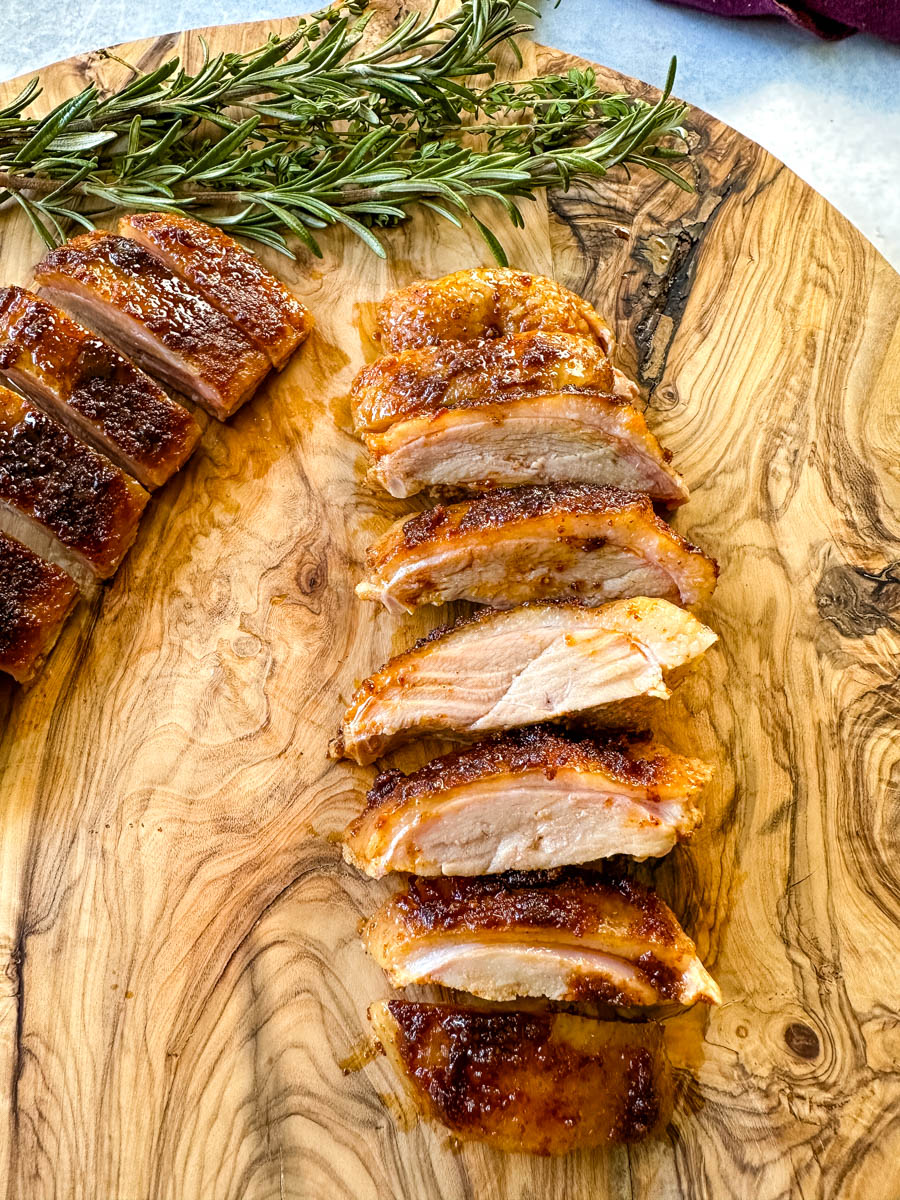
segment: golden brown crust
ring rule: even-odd
[[[73,579],[62,569],[40,558],[17,540],[0,533],[0,669],[12,675],[19,682],[28,682],[33,678],[55,641],[78,596],[78,589]]]
[[[208,301],[231,319],[277,368],[283,367],[291,355],[308,336],[313,324],[312,316],[296,297],[246,248],[217,228],[183,215],[161,212],[132,214],[119,220],[118,232],[137,241],[200,292]]]
[[[218,418],[229,415],[250,396],[267,372],[270,365],[232,321],[209,303],[202,295],[134,241],[98,231],[83,234],[50,251],[35,269],[35,280],[55,294],[71,294],[74,301],[88,296],[91,303],[135,323],[166,354],[174,355],[187,371],[189,381],[194,378],[207,386],[209,393],[196,386],[191,395]]]
[[[488,1142],[499,1149],[552,1156],[612,1143],[632,1143],[662,1129],[671,1117],[672,1087],[661,1027],[654,1024],[602,1022],[572,1015],[475,1008],[391,1000],[370,1009],[370,1017],[385,1048],[424,1115],[443,1124],[459,1137]]]
[[[68,411],[77,422],[117,448],[130,469],[143,483],[158,487],[186,461],[200,436],[199,426],[183,407],[170,399],[157,384],[104,341],[81,326],[49,302],[20,287],[0,288],[0,372],[41,401]]]
[[[395,769],[378,774],[369,792],[364,814],[377,810],[386,816],[410,803],[499,775],[517,775],[538,770],[551,779],[561,770],[596,772],[628,789],[644,789],[650,802],[658,800],[660,791],[678,788],[685,794],[696,794],[710,778],[710,768],[699,760],[687,758],[647,741],[644,735],[620,733],[597,737],[570,735],[542,726],[532,726],[480,741],[474,746],[436,758],[409,776]]]
[[[608,325],[588,303],[553,280],[526,272],[503,268],[485,268],[458,271],[436,280],[418,281],[385,297],[378,309],[377,334],[384,349],[391,352],[455,341],[502,337],[513,333],[535,331],[563,331],[593,338],[606,355],[613,348],[614,340]]]
[[[351,390],[351,404],[356,431],[378,432],[396,421],[427,412],[505,402],[525,396],[574,390],[611,394],[615,379],[610,361],[595,342],[578,334],[538,330],[478,341],[417,348],[384,355],[358,373]]]
[[[409,938],[425,933],[466,931],[475,934],[491,930],[533,932],[549,929],[563,931],[576,937],[585,937],[607,926],[612,914],[625,920],[629,937],[667,948],[688,942],[671,910],[657,895],[624,876],[602,875],[570,867],[547,871],[513,872],[487,877],[456,876],[411,878],[408,889],[389,900],[390,920]]]
[[[56,422],[6,388],[0,387],[0,501],[18,510],[47,528],[63,545],[86,562],[101,579],[112,574],[134,540],[141,514],[149,497],[142,487],[101,455],[81,443]]]

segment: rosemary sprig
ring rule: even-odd
[[[675,63],[657,104],[603,92],[590,69],[511,83],[493,81],[495,49],[525,31],[512,0],[465,0],[446,18],[413,13],[382,41],[366,48],[361,42],[370,16],[365,0],[348,1],[301,20],[293,33],[244,54],[203,55],[199,71],[190,75],[176,57],[145,75],[136,71],[128,83],[108,96],[91,86],[42,117],[26,115],[41,91],[37,79],[0,111],[0,197],[16,201],[49,245],[64,239],[72,223],[90,228],[97,217],[115,208],[184,210],[290,254],[289,234],[320,255],[314,232],[340,222],[385,255],[374,229],[398,223],[419,203],[451,221],[473,219],[498,260],[506,260],[499,240],[471,210],[474,199],[495,200],[515,224],[523,222],[517,203],[548,187],[568,187],[575,179],[597,179],[618,164],[646,167],[683,187],[690,187],[669,163],[682,155],[684,105],[670,99]]]

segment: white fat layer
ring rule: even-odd
[[[432,804],[412,803],[392,821],[392,838],[366,866],[377,877],[393,869],[425,874],[478,875],[514,870],[546,869],[623,854],[639,859],[662,856],[671,850],[678,835],[687,836],[697,824],[697,810],[683,797],[652,801],[635,790],[632,796],[610,790],[610,782],[585,772],[558,769],[551,779],[540,769],[515,775],[501,774],[438,796]]]
[[[485,999],[503,1001],[523,997],[544,997],[556,1000],[576,999],[578,980],[597,980],[610,984],[636,1004],[652,1004],[660,999],[658,991],[633,964],[624,959],[597,950],[531,943],[527,945],[510,942],[485,942],[474,940],[446,940],[437,944],[411,950],[389,969],[395,986],[429,982],[460,990]]]

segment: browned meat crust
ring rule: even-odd
[[[66,619],[77,600],[78,590],[74,580],[62,569],[41,559],[18,541],[0,533],[0,668],[21,683],[31,682],[52,648]]]
[[[232,321],[210,304],[202,295],[134,241],[101,232],[84,233],[48,253],[35,269],[36,281],[67,308],[89,314],[91,323],[100,325],[102,332],[179,390],[185,391],[212,415],[220,419],[228,417],[253,394],[271,366]]]
[[[365,812],[378,809],[386,814],[419,798],[454,789],[496,774],[515,774],[540,769],[550,778],[561,769],[599,770],[624,786],[647,789],[652,799],[663,787],[682,786],[691,791],[698,791],[709,779],[709,768],[700,761],[668,753],[655,753],[643,735],[609,734],[601,741],[595,737],[569,736],[544,726],[532,726],[483,740],[470,747],[434,759],[409,776],[396,769],[380,772],[367,795]]]
[[[597,1021],[572,1015],[475,1008],[392,1000],[373,1006],[369,1015],[380,1041],[423,1115],[446,1126],[459,1137],[487,1142],[502,1150],[553,1156],[612,1143],[632,1143],[664,1128],[672,1113],[672,1086],[662,1032],[658,1025]]]
[[[101,455],[78,441],[56,422],[5,387],[0,387],[0,502],[43,526],[100,578],[111,576],[134,540],[141,515],[149,497],[144,489]]]
[[[356,431],[379,432],[398,420],[446,408],[471,406],[560,391],[583,390],[611,394],[616,383],[611,363],[596,343],[582,336],[563,332],[538,330],[490,340],[432,346],[384,355],[358,373],[351,391],[351,404]]]
[[[118,232],[123,236],[132,238],[162,260],[168,268],[187,281],[213,305],[231,319],[276,368],[282,369],[292,354],[308,336],[313,324],[311,315],[295,296],[247,249],[217,228],[183,215],[161,212],[135,214],[119,219]]]
[[[58,419],[107,454],[147,486],[158,487],[184,464],[200,436],[200,427],[182,406],[172,401],[155,382],[96,335],[83,328],[47,301],[19,287],[0,288],[0,372]]]
[[[633,595],[663,596],[690,605],[710,597],[716,585],[717,564],[656,516],[648,496],[609,487],[569,484],[503,489],[452,505],[439,505],[394,526],[367,551],[369,577],[356,588],[359,596],[383,602],[391,611],[411,610],[416,605],[463,599],[502,608],[535,599],[581,599],[595,603]]]
[[[377,334],[385,350],[392,352],[454,341],[501,337],[518,332],[543,331],[563,331],[594,338],[605,355],[614,347],[614,338],[608,325],[588,303],[556,282],[543,276],[504,268],[487,268],[458,271],[436,280],[415,282],[386,296],[378,308]]]

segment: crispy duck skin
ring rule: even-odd
[[[538,599],[578,599],[586,603],[599,603],[623,597],[660,596],[690,606],[710,597],[716,585],[717,564],[658,517],[647,495],[591,485],[553,485],[504,489],[449,506],[441,505],[396,523],[367,552],[368,577],[355,588],[361,598],[380,602],[392,613],[412,612],[417,605],[463,600],[504,608]]]
[[[82,234],[48,253],[35,269],[35,279],[49,298],[96,328],[142,366],[191,398],[217,419],[224,420],[250,398],[269,371],[269,362],[230,319],[135,241],[99,231]]]
[[[118,224],[118,233],[139,243],[204,296],[206,300],[232,320],[276,369],[283,369],[291,356],[308,336],[314,323],[310,313],[279,279],[266,269],[255,255],[219,229],[186,216],[162,212],[149,212],[123,217]]]
[[[583,863],[624,853],[638,859],[666,855],[677,841],[689,838],[702,820],[695,801],[713,773],[709,766],[642,737],[568,737],[539,725],[498,736],[461,751],[437,758],[409,776],[395,769],[379,774],[369,794],[365,811],[350,824],[344,836],[344,858],[373,878],[398,870],[424,876],[493,874],[513,870],[536,870]]]
[[[421,415],[432,415],[445,408],[464,408],[504,400],[571,390],[613,393],[617,380],[610,362],[596,342],[577,334],[537,330],[488,340],[423,347],[381,356],[358,373],[351,390],[351,409],[356,433],[381,433],[397,421]]]
[[[642,597],[591,608],[572,603],[533,603],[505,611],[487,609],[448,628],[438,629],[386,664],[357,688],[331,752],[365,765],[404,741],[433,732],[473,737],[584,712],[642,697],[668,698],[665,674],[699,656],[716,640],[716,635],[688,612],[664,600]]]
[[[37,674],[56,641],[67,618],[78,599],[78,589],[73,579],[62,569],[42,559],[17,540],[0,533],[0,670],[9,674],[20,683],[29,683]]]
[[[595,1020],[566,1013],[531,1012],[421,1003],[396,999],[375,1003],[368,1014],[379,1043],[422,1116],[445,1126],[459,1138],[489,1143],[499,1150],[553,1156],[610,1144],[633,1143],[664,1129],[672,1115],[673,1089],[662,1029],[658,1024]]]
[[[654,893],[625,877],[606,877],[569,868],[545,873],[514,873],[483,878],[462,877],[414,878],[382,906],[363,928],[367,947],[395,987],[431,983],[471,993],[486,1000],[503,1001],[524,997],[545,997],[555,1001],[591,1000],[613,1005],[720,1003],[720,991],[697,957],[696,948],[666,904]]]
[[[607,323],[586,301],[547,277],[506,268],[479,268],[458,271],[435,280],[418,281],[387,295],[378,307],[376,335],[385,351],[392,352],[456,341],[503,337],[510,334],[534,331],[565,331],[594,339],[606,355],[614,349],[614,337]]]
[[[0,288],[0,373],[77,436],[85,439],[149,488],[159,487],[187,461],[202,432],[193,417],[173,400],[150,378],[101,339],[72,320],[47,300],[19,287]]]
[[[139,484],[100,454],[77,440],[60,424],[5,387],[0,387],[0,505],[44,529],[62,544],[71,555],[101,579],[112,575],[136,537],[140,517],[150,496]]]
[[[639,410],[621,397],[586,391],[561,391],[552,393],[493,399],[456,407],[440,407],[399,420],[379,432],[367,432],[362,435],[373,460],[371,478],[393,496],[404,499],[426,489],[482,491],[525,484],[578,483],[614,486],[644,492],[664,504],[679,505],[690,495],[682,477],[670,466],[670,454],[662,449]]]

